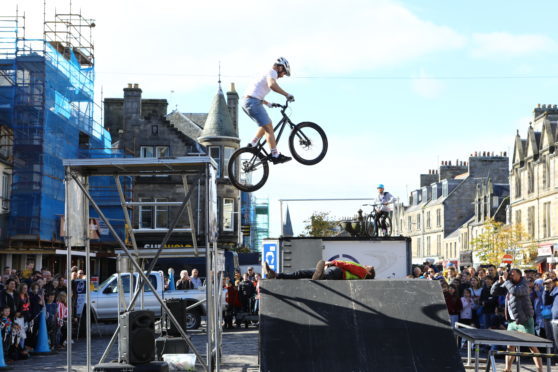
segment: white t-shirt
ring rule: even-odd
[[[268,85],[267,80],[269,78],[276,80],[278,79],[278,72],[272,69],[255,80],[249,87],[246,91],[246,96],[248,96],[263,100],[267,94],[272,90]]]

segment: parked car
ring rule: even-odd
[[[118,299],[119,295],[117,281],[118,274],[114,274],[100,284],[97,289],[91,292],[91,310],[93,318],[101,322],[116,321],[118,317]],[[148,278],[163,299],[185,299],[188,307],[206,298],[206,287],[200,287],[199,289],[181,290],[164,290],[164,280],[160,272],[153,271],[149,274]],[[186,321],[186,328],[191,330],[199,328],[202,316],[206,316],[206,305],[203,303],[187,312]],[[161,305],[147,284],[144,284],[143,309],[153,311],[157,317],[161,317]],[[139,275],[138,273],[134,273],[134,280],[132,284],[130,280],[131,273],[121,273],[121,285],[123,289],[126,306],[129,304],[134,291],[134,287]],[[142,299],[138,298],[135,303],[135,308],[139,310]],[[222,303],[225,304],[223,292],[222,297]]]

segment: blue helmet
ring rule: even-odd
[[[384,185],[383,184],[379,184],[377,187],[378,189],[382,188],[380,189],[384,189]]]

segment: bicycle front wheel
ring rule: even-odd
[[[228,175],[233,185],[242,191],[251,192],[258,190],[265,184],[269,175],[269,167],[266,159],[264,155],[254,148],[248,148],[241,148],[234,152],[229,161],[228,166]]]
[[[289,145],[292,156],[300,163],[306,165],[313,165],[319,163],[326,155],[328,147],[328,143],[326,135],[322,128],[316,124],[311,122],[302,122],[295,126],[290,135],[289,140]]]

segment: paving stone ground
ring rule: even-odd
[[[221,372],[259,372],[258,361],[258,328],[251,327],[247,329],[235,329],[223,333],[223,356],[221,366]],[[17,371],[50,371],[57,372],[66,371],[66,351],[57,354],[45,356],[33,356],[28,360],[11,363],[10,367]],[[92,327],[92,364],[97,364],[109,341],[116,327],[115,323]],[[86,372],[86,345],[85,340],[78,340],[73,344],[72,363],[72,369],[77,372]],[[205,354],[206,335],[202,330],[190,333],[192,341],[201,354]],[[521,372],[536,372],[532,361],[524,358]],[[114,346],[106,361],[110,361],[116,359],[117,350]],[[504,369],[503,360],[498,360],[498,372]],[[552,372],[558,372],[558,366],[552,366]],[[480,365],[480,370],[484,372],[484,364]],[[462,350],[462,356],[466,355]],[[437,370],[433,367],[432,371]]]

